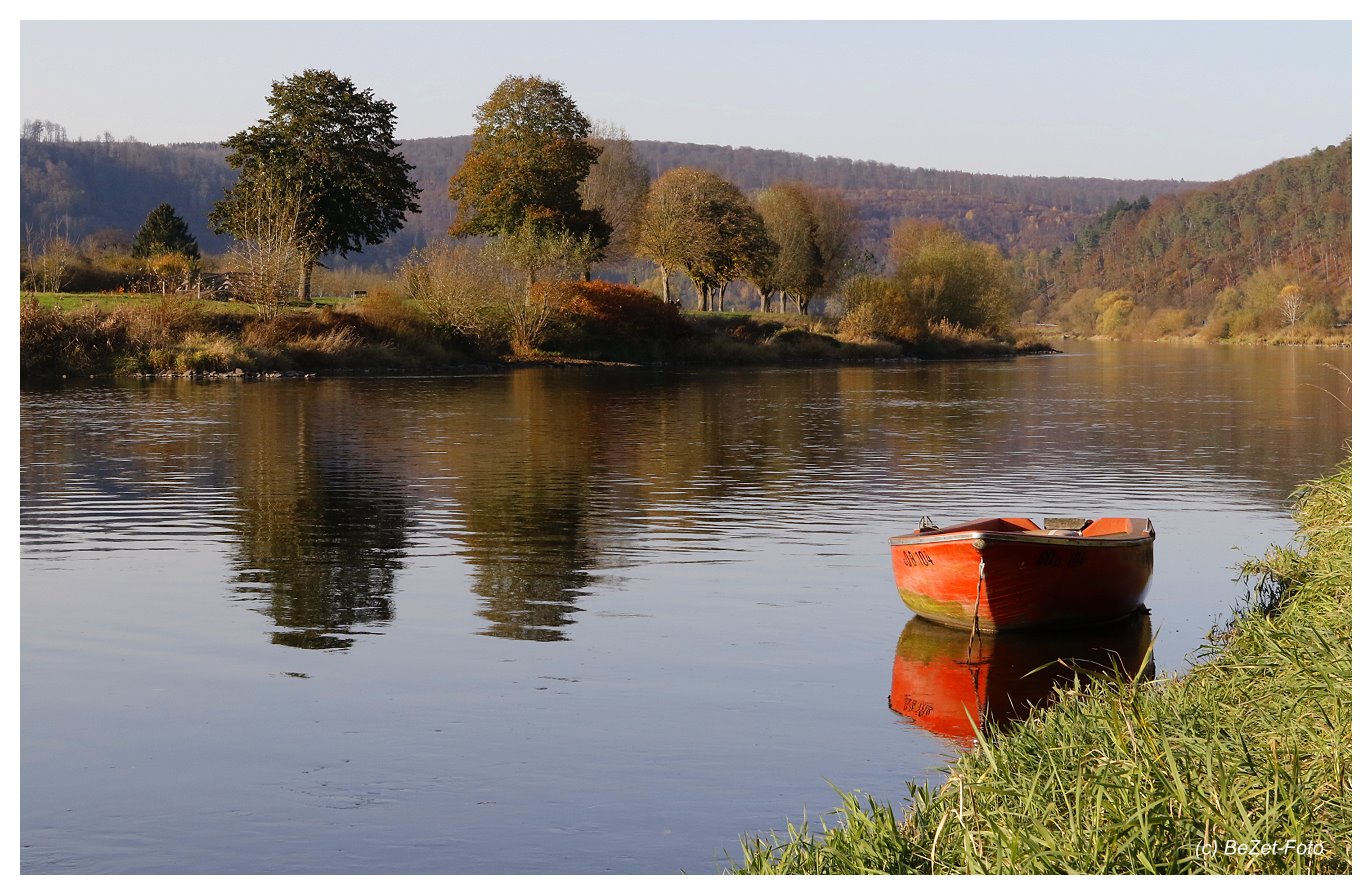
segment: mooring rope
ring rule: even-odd
[[[974,604],[973,626],[969,638],[967,650],[968,659],[970,662],[972,655],[972,642],[980,637],[979,618],[979,609],[985,572],[985,561],[983,557],[979,563],[979,569],[976,594]]]

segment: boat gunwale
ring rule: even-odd
[[[888,538],[890,547],[926,544],[939,544],[980,539],[988,543],[995,541],[1013,543],[1040,544],[1049,543],[1062,546],[1102,548],[1134,546],[1155,542],[1156,534],[1150,527],[1145,535],[1129,535],[1125,533],[1116,533],[1090,536],[1053,534],[1048,530],[1013,532],[978,530],[924,534],[914,533]]]

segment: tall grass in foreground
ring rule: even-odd
[[[834,825],[788,827],[788,836],[746,839],[739,873],[1349,873],[1352,865],[1351,465],[1298,491],[1299,549],[1278,548],[1244,568],[1255,585],[1249,600],[1228,628],[1212,634],[1202,662],[1181,677],[1152,683],[1126,680],[1064,692],[1058,704],[1003,732],[995,733],[953,764],[948,782],[936,789],[911,784],[911,801],[903,816],[868,797],[845,793]]]

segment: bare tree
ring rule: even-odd
[[[43,120],[32,120],[26,119],[21,128],[21,139],[59,143],[64,143],[69,141],[65,127],[55,122]]]
[[[437,328],[458,335],[486,352],[501,351],[506,344],[517,357],[535,355],[554,320],[555,306],[544,291],[531,289],[527,270],[519,265],[531,263],[529,256],[510,258],[511,244],[503,238],[480,247],[467,240],[455,246],[436,242],[412,254],[402,269],[409,297],[417,303]],[[537,253],[546,249],[535,241],[521,247],[521,251]],[[567,240],[596,249],[584,236],[568,235]]]
[[[68,237],[53,227],[46,235],[36,234],[29,227],[21,244],[22,286],[31,294],[60,292],[70,280],[72,270],[80,259],[80,252]]]
[[[262,317],[274,317],[295,295],[300,269],[310,255],[310,250],[302,250],[302,194],[300,185],[288,185],[265,175],[240,184],[240,192],[232,206],[229,229],[238,236],[229,253],[236,271],[235,290],[241,298],[254,304]]]
[[[601,151],[579,188],[583,207],[598,211],[612,230],[604,252],[604,261],[614,263],[625,260],[633,255],[633,247],[637,239],[638,225],[651,181],[651,175],[638,159],[628,135],[623,128],[611,123],[596,122],[587,141]]]
[[[413,253],[401,268],[407,292],[439,330],[458,335],[484,350],[493,352],[510,339],[512,309],[527,301],[527,285],[518,272],[502,261],[488,248],[466,241],[457,245],[435,242]]]
[[[1279,294],[1279,306],[1282,318],[1286,326],[1294,326],[1304,314],[1306,309],[1306,296],[1301,287],[1294,285],[1286,285]]]

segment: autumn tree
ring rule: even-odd
[[[653,182],[646,197],[635,242],[635,252],[659,265],[661,275],[663,302],[671,303],[670,276],[675,271],[684,271],[689,260],[705,255],[710,238],[710,224],[698,213],[702,203],[700,182],[705,172],[685,167],[670,170]]]
[[[231,136],[224,144],[231,151],[226,161],[240,172],[238,181],[215,206],[209,218],[216,233],[229,233],[241,239],[233,224],[255,218],[238,206],[260,202],[264,194],[273,192],[298,198],[296,238],[299,269],[299,299],[309,299],[312,268],[327,254],[344,256],[380,242],[403,226],[407,213],[419,213],[417,184],[409,177],[413,167],[405,161],[394,138],[395,106],[329,71],[309,70],[273,84],[268,98],[271,113],[252,127]],[[258,186],[266,180],[272,184],[265,191]]]
[[[544,229],[536,219],[526,219],[517,230],[504,234],[490,246],[492,255],[525,275],[526,283],[531,285],[540,279],[551,277],[555,279],[588,278],[587,272],[592,264],[601,257],[604,248],[588,233],[577,234],[563,229]]]
[[[670,301],[668,282],[672,271],[683,271],[698,290],[700,310],[721,307],[723,291],[732,280],[753,273],[770,263],[777,250],[768,235],[762,218],[733,183],[712,173],[694,168],[678,168],[667,172],[650,187],[640,224],[637,252],[658,264],[663,277],[664,301]]]
[[[759,270],[752,281],[761,294],[761,310],[770,311],[772,297],[780,293],[783,312],[788,299],[794,301],[799,313],[808,313],[811,300],[818,294],[835,291],[847,273],[851,252],[854,217],[852,206],[837,193],[800,182],[782,182],[761,191],[755,198],[754,203],[765,223],[769,237],[778,246],[775,261],[770,267]]]
[[[845,310],[841,329],[851,337],[895,338],[912,342],[940,323],[990,334],[1004,331],[1013,320],[1015,300],[1020,290],[1011,267],[995,246],[974,242],[934,221],[908,220],[898,224],[890,240],[888,261],[894,271],[886,276],[860,276],[845,287]],[[1069,304],[1075,308],[1079,304],[1089,333],[1100,310],[1094,303],[1099,289],[1093,295],[1081,295]]]
[[[729,283],[756,270],[773,264],[778,249],[769,236],[762,218],[736,186],[721,177],[708,178],[703,211],[706,221],[713,222],[712,240],[704,255],[687,263],[685,272],[695,285],[700,296],[700,310],[723,310],[723,297]]]
[[[177,215],[173,207],[167,203],[162,203],[152,210],[134,238],[131,253],[133,258],[146,258],[161,254],[179,254],[191,259],[200,259],[200,254],[197,242],[183,219]]]
[[[762,191],[754,198],[754,204],[763,220],[768,236],[778,248],[769,264],[760,266],[751,271],[750,279],[760,295],[760,311],[770,312],[773,297],[780,292],[784,312],[787,295],[808,295],[819,286],[819,258],[814,243],[814,224],[808,200],[797,184],[782,183]]]
[[[897,225],[890,240],[888,262],[894,269],[893,278],[914,303],[917,315],[930,322],[942,320],[974,330],[997,331],[1011,323],[1018,286],[1010,266],[997,247],[972,241],[934,221],[906,220]]]
[[[815,225],[814,240],[820,261],[820,294],[834,294],[840,289],[845,279],[855,273],[862,265],[856,250],[857,211],[854,205],[837,190],[810,187],[809,197]]]
[[[579,188],[602,151],[589,142],[590,124],[560,83],[539,77],[506,77],[478,109],[472,147],[450,182],[450,196],[457,204],[457,214],[449,233],[456,236],[491,236],[507,240],[537,238],[593,244],[597,261],[611,233],[600,210],[584,208]]]

